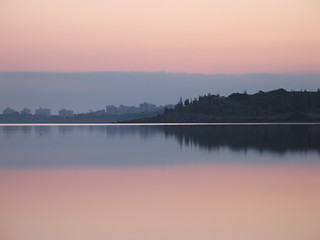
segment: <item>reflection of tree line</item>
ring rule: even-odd
[[[69,135],[75,132],[84,133],[90,132],[91,134],[100,135],[105,135],[110,138],[118,136],[123,137],[138,135],[142,138],[147,138],[155,136],[155,134],[161,134],[156,129],[151,126],[4,126],[0,128],[0,134],[3,134],[7,136],[23,134],[24,135],[33,135],[31,134],[40,135],[49,135],[53,132],[55,128],[57,129],[59,134],[64,135]]]
[[[22,133],[24,135],[30,135],[33,133],[35,133],[37,135],[49,135],[51,132],[51,127],[49,126],[8,126],[3,126],[5,127],[0,127],[0,134],[2,133],[8,136],[13,135],[18,135]]]
[[[163,131],[166,136],[174,136],[180,144],[187,145],[185,146],[192,145],[199,146],[200,148],[211,149],[227,146],[234,150],[244,150],[248,148],[253,148],[262,151],[270,151],[283,153],[287,151],[300,151],[315,150],[320,151],[320,126],[313,125],[309,126],[294,125],[282,126],[271,125],[269,126],[164,126]]]
[[[75,132],[89,132],[93,134],[105,135],[109,138],[118,137],[127,137],[139,135],[143,139],[150,139],[163,134],[167,137],[173,137],[181,144],[185,146],[194,145],[206,149],[213,149],[225,146],[229,147],[234,150],[244,150],[248,148],[253,148],[262,151],[270,151],[282,153],[288,151],[299,151],[316,150],[320,152],[320,125],[266,125],[262,126],[71,126],[51,127],[47,126],[35,127],[0,127],[0,134],[8,135],[17,135],[21,134],[26,135],[51,135],[53,128],[57,128],[59,134],[65,135],[69,135]]]

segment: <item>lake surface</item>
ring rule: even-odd
[[[71,240],[100,240],[104,239],[129,240],[143,239],[162,240],[210,240],[320,240],[320,125],[230,125],[142,126],[109,126],[97,125],[95,126],[0,126],[0,240]]]

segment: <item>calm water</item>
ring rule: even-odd
[[[0,127],[0,240],[71,240],[100,240],[105,239],[128,240],[138,239],[209,240],[215,239],[228,240],[320,240],[320,125],[297,126],[293,125],[265,125],[261,126],[7,126]]]

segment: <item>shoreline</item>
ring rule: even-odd
[[[240,123],[242,122],[230,123],[225,122],[217,123],[191,123],[185,122],[187,123],[0,123],[0,127],[12,127],[19,126],[23,127],[34,126],[249,126],[278,125],[320,125],[320,122],[270,122],[248,123]]]

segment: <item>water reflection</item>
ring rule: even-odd
[[[1,219],[0,232],[1,240],[44,240],[68,239],[72,240],[105,239],[129,240],[143,239],[162,240],[166,239],[201,240],[210,240],[214,239],[225,240],[319,240],[320,166],[224,166],[211,164],[199,166],[182,166],[166,168],[124,168],[118,169],[102,168],[80,168],[36,169],[0,169],[0,205]]]
[[[51,127],[49,126],[37,126],[36,125],[35,130],[36,135],[41,136],[46,135],[50,135],[51,131]]]
[[[264,151],[268,151],[280,153],[284,153],[288,151],[306,151],[313,150],[320,151],[320,126],[316,125],[289,125],[285,126],[281,125],[264,125],[262,126],[164,126],[163,129],[165,136],[172,136],[182,145],[188,146],[191,145],[195,145],[208,150],[213,150],[223,146],[226,146],[233,150],[247,150],[249,147],[255,149],[261,152]]]
[[[268,240],[318,239],[319,233],[320,171],[319,142],[320,126],[157,126],[41,127],[0,127],[0,240],[111,239],[125,240],[132,239],[141,239],[228,240],[232,239],[249,240],[263,239]]]
[[[74,127],[72,126],[60,126],[59,128],[58,126],[59,133],[63,135],[65,135],[72,134],[74,130]]]
[[[239,163],[253,164],[296,163],[306,163],[320,164],[320,125],[296,126],[276,126],[263,126],[67,126],[7,127],[0,127],[0,150],[1,154],[0,167],[39,167],[86,166],[111,167],[138,166],[147,166],[154,165],[161,166],[170,165],[216,163],[222,164]]]

